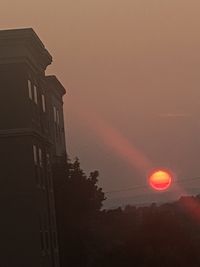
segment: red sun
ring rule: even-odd
[[[170,174],[170,172],[163,170],[156,170],[151,173],[149,177],[149,182],[152,188],[156,190],[162,191],[168,189],[170,186],[172,182],[172,174]]]

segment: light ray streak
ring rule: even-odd
[[[110,148],[127,163],[128,163],[138,171],[143,174],[152,169],[152,164],[150,160],[131,142],[126,138],[118,130],[111,126],[104,120],[97,116],[96,114],[89,112],[83,111],[80,115],[84,120],[86,122],[99,138],[106,146]]]

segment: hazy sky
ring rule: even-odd
[[[0,28],[5,29],[9,28],[32,27],[39,36],[53,57],[54,61],[47,73],[55,73],[66,88],[65,108],[67,148],[71,157],[78,156],[84,169],[88,172],[97,168],[100,172],[100,184],[105,191],[116,189],[126,188],[145,183],[146,167],[142,168],[147,161],[151,167],[163,166],[172,169],[179,178],[200,175],[200,169],[200,33],[200,0],[74,0],[52,1],[2,0],[0,14]],[[123,192],[120,196],[132,196],[136,192]]]

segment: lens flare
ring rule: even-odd
[[[149,177],[149,183],[152,188],[159,191],[163,191],[169,188],[172,182],[172,173],[171,175],[168,171],[162,170],[156,170],[151,173]]]

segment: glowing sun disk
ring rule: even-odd
[[[157,170],[152,173],[149,178],[149,182],[152,188],[156,189],[157,190],[161,190],[159,191],[166,190],[171,185],[172,179],[172,175],[170,174],[166,171],[161,170]]]

